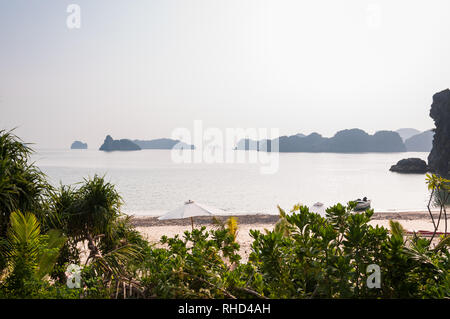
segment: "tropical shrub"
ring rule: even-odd
[[[171,239],[165,236],[161,237],[161,243],[168,248],[158,248],[150,247],[145,255],[142,267],[143,273],[142,282],[145,288],[147,297],[170,298],[216,298],[233,297],[231,293],[226,290],[228,275],[231,270],[231,265],[238,262],[241,258],[238,254],[239,245],[235,242],[233,234],[226,229],[212,230],[208,232],[205,227],[185,232],[182,239],[177,235]]]
[[[441,220],[442,216],[444,220],[444,236],[447,236],[447,212],[446,210],[450,200],[450,180],[444,178],[440,176],[433,174],[426,174],[426,181],[428,188],[430,192],[430,198],[427,206],[434,228],[434,232],[432,238],[434,238],[438,230]],[[435,206],[439,207],[439,215],[437,221],[435,219],[431,211],[432,201]]]
[[[51,187],[47,182],[43,173],[29,161],[32,151],[29,147],[10,131],[0,130],[0,239],[5,238],[9,227],[10,217],[11,213],[18,210],[23,211],[32,211],[39,215],[41,214],[44,206],[45,200]],[[5,266],[5,260],[0,255],[0,272]]]
[[[207,232],[204,227],[185,233],[183,239],[176,236],[172,238],[163,237],[161,242],[166,248],[150,247],[145,255],[145,261],[142,268],[145,272],[142,282],[146,289],[146,297],[173,298],[382,298],[397,298],[450,297],[448,238],[432,249],[430,240],[414,236],[408,239],[399,222],[391,222],[390,230],[368,224],[374,211],[368,210],[362,213],[353,213],[354,202],[345,206],[338,204],[327,209],[326,217],[310,212],[307,206],[295,206],[289,215],[280,209],[282,220],[273,231],[251,231],[253,242],[249,262],[241,264],[237,252],[240,246],[234,242],[232,235],[224,228]],[[367,283],[372,272],[367,270],[369,265],[377,265],[381,271],[380,288],[369,287]],[[231,263],[223,256],[236,256],[230,259]]]
[[[90,266],[89,276],[102,278],[103,286],[114,295],[118,295],[119,288],[123,292],[122,287],[125,283],[132,292],[138,288],[132,277],[134,270],[133,263],[141,258],[141,250],[147,247],[147,243],[131,224],[130,217],[124,215],[119,211],[122,201],[113,184],[106,182],[104,178],[96,175],[91,179],[85,179],[82,185],[77,189],[73,187],[61,186],[59,190],[53,192],[51,198],[49,224],[62,230],[68,239],[67,243],[63,248],[58,263],[60,265],[81,264],[79,245],[87,243],[89,254],[83,263]],[[53,273],[53,277],[61,283],[66,281],[64,267],[60,267]]]
[[[38,283],[46,276],[50,274],[56,262],[60,249],[65,241],[65,237],[57,230],[51,230],[45,235],[41,234],[40,227],[40,223],[34,215],[29,213],[23,214],[19,211],[11,213],[11,223],[7,234],[7,238],[2,240],[1,245],[1,252],[5,260],[7,266],[3,274],[6,278],[4,285],[7,290],[18,296],[27,297],[33,292],[29,288]]]
[[[290,215],[281,212],[287,222],[281,231],[277,229],[263,234],[259,231],[250,231],[254,239],[250,261],[262,276],[263,286],[259,282],[255,290],[266,296],[273,298],[394,298],[450,297],[448,237],[435,248],[430,247],[430,240],[414,236],[406,241],[404,232],[399,224],[391,222],[391,231],[379,226],[374,227],[368,224],[373,213],[372,209],[362,213],[352,213],[354,202],[346,206],[338,204],[327,209],[325,218],[311,212],[304,206],[295,206]],[[381,289],[369,288],[367,284],[368,276],[372,273],[367,273],[367,266],[375,264],[381,268]]]

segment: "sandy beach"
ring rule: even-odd
[[[180,237],[186,230],[191,230],[191,223],[190,219],[167,220],[159,221],[155,216],[133,216],[133,223],[138,231],[142,233],[144,237],[152,243],[158,244],[160,238],[164,235],[172,237],[179,233]],[[395,213],[391,212],[376,212],[372,217],[370,224],[374,226],[377,225],[389,228],[389,220],[394,220],[400,222],[404,229],[411,232],[426,231],[433,231],[433,225],[428,212],[399,212]],[[265,229],[272,230],[278,219],[278,215],[258,214],[246,215],[237,216],[239,225],[237,240],[241,247],[240,253],[245,261],[250,253],[250,246],[252,241],[249,232],[252,229],[263,231]],[[210,217],[195,217],[194,227],[205,226],[211,230],[214,226]],[[442,218],[438,231],[444,231],[444,221]],[[438,216],[438,212],[432,212],[436,219]],[[230,216],[217,218],[224,220]]]

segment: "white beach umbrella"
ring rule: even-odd
[[[178,219],[191,218],[192,227],[193,229],[193,217],[200,216],[212,216],[229,215],[229,213],[223,210],[202,204],[189,200],[182,206],[163,215],[157,218],[159,220],[163,220]]]

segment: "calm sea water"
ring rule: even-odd
[[[402,158],[418,157],[426,160],[428,153],[375,153],[353,154],[315,153],[279,153],[279,171],[272,175],[264,175],[260,173],[260,165],[252,163],[238,164],[177,164],[172,162],[170,150],[145,150],[134,152],[112,152],[108,153],[95,150],[38,150],[33,156],[33,160],[48,176],[51,184],[73,184],[95,174],[105,174],[107,179],[116,185],[124,200],[123,212],[131,214],[159,215],[183,204],[186,200],[190,199],[227,210],[234,213],[277,213],[277,204],[288,210],[296,203],[311,205],[317,202],[321,202],[328,206],[338,202],[345,203],[351,200],[366,196],[372,200],[372,207],[377,211],[390,211],[425,210],[428,196],[424,174],[404,175],[390,172],[388,168]]]

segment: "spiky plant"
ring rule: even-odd
[[[69,238],[67,244],[64,248],[64,253],[60,256],[59,264],[70,262],[79,262],[79,255],[78,246],[80,242],[87,243],[89,254],[84,264],[89,266],[97,277],[102,279],[105,286],[114,290],[116,285],[131,285],[135,291],[138,286],[137,282],[131,278],[133,262],[137,261],[141,258],[140,250],[145,244],[139,233],[133,228],[130,218],[123,215],[120,211],[122,200],[114,185],[108,182],[102,177],[96,175],[90,179],[85,179],[80,188],[61,186],[59,190],[52,195],[52,205],[51,209],[54,213],[52,217],[52,224],[61,229]],[[60,272],[55,276],[64,281],[64,274]],[[118,295],[114,291],[113,296]]]
[[[29,162],[32,151],[30,147],[10,131],[0,130],[0,238],[5,237],[7,232],[11,213],[16,210],[27,211],[32,211],[41,216],[44,202],[51,187],[46,181],[45,176],[34,164]]]
[[[389,220],[390,231],[391,231],[392,236],[396,236],[400,238],[403,238],[405,234],[405,230],[404,229],[400,223],[392,220]]]
[[[287,215],[285,211],[279,206],[277,206],[277,207],[279,211],[279,219],[276,223],[274,227],[274,232],[279,233],[283,236],[285,237],[289,237],[291,232],[290,226],[286,218]],[[270,231],[266,230],[266,234]],[[296,208],[295,206],[294,209]]]

